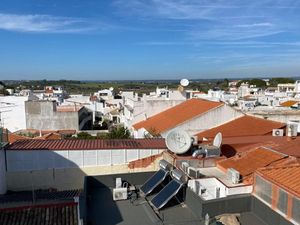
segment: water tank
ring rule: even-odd
[[[160,168],[165,169],[163,170],[168,170],[169,171],[172,167],[172,165],[165,160],[161,159],[163,160],[160,160],[159,164]]]
[[[187,181],[187,178],[183,172],[177,169],[174,169],[171,173],[172,177],[177,180],[184,183]]]

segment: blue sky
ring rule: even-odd
[[[183,77],[190,78],[225,78],[256,76],[300,76],[300,0],[176,0],[40,0],[1,0],[0,7],[0,79],[70,79],[93,80],[122,79],[179,79]]]

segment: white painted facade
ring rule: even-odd
[[[122,165],[127,164],[132,161],[161,153],[164,150],[154,149],[103,149],[99,150],[59,150],[55,151],[45,150],[10,150],[6,151],[7,165],[7,172],[30,171],[50,169],[56,168],[54,169],[82,168],[89,167]]]
[[[236,102],[238,98],[237,95],[238,94],[226,92],[222,90],[208,90],[208,93],[206,94],[200,93],[202,94],[195,94],[194,96],[197,98],[209,100],[209,101],[224,102],[232,104]]]
[[[219,107],[213,109],[207,112],[189,120],[172,128],[172,129],[165,131],[161,134],[162,137],[166,137],[166,136],[171,130],[176,129],[184,130],[190,134],[191,136],[211,128],[218,126],[235,119],[245,115],[240,112],[225,104]]]
[[[154,115],[173,107],[185,101],[186,100],[185,96],[178,91],[174,91],[168,90],[168,94],[164,94],[161,96],[156,94],[152,96],[143,95],[143,97],[139,97],[132,92],[128,92],[122,93],[124,110],[121,116],[121,121],[126,127],[130,129],[132,125],[148,118]]]
[[[26,129],[26,125],[25,106],[25,101],[35,99],[37,99],[37,97],[33,95],[28,95],[30,96],[0,96],[0,117],[1,121],[0,122],[3,127],[8,129],[9,131],[14,132],[22,129]]]
[[[104,90],[99,90],[99,91],[94,93],[94,95],[98,97],[99,98],[101,98],[105,100],[109,100],[114,98],[113,93],[113,89],[102,89]]]
[[[249,95],[250,93],[249,85],[246,83],[247,84],[243,83],[242,83],[238,89],[238,97],[243,97]]]
[[[226,197],[232,195],[244,194],[248,193],[252,193],[253,187],[252,185],[245,185],[241,184],[238,186],[233,186],[229,187],[225,185],[216,178],[205,178],[201,179],[197,179],[189,180],[188,183],[188,187],[202,198],[202,199],[207,200],[211,200],[213,199]]]

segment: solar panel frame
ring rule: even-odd
[[[142,191],[142,192],[145,196],[151,193],[155,188],[156,187],[164,180],[169,173],[170,172],[163,169],[161,169],[158,171],[152,176],[140,187],[140,191]]]
[[[170,199],[176,195],[183,185],[184,184],[174,179],[164,187],[151,201],[151,204],[157,209],[159,209],[163,207]]]

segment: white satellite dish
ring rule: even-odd
[[[109,90],[112,91],[115,89],[112,87],[110,87]]]
[[[192,140],[188,133],[182,130],[174,130],[170,132],[169,132],[166,137],[165,139],[166,145],[168,148],[168,149],[177,154],[182,154],[188,151],[190,148],[192,144]]]
[[[213,146],[220,148],[219,147],[221,146],[222,142],[222,135],[219,131],[219,133],[217,133],[213,141]]]
[[[189,80],[187,79],[181,79],[180,84],[181,86],[185,87],[189,85]]]

